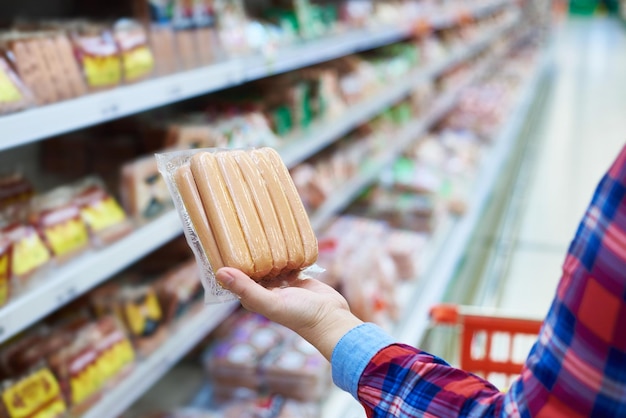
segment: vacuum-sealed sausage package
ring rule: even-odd
[[[270,148],[244,149],[246,150],[204,149],[177,151],[156,155],[159,170],[164,177],[182,221],[185,235],[201,269],[201,277],[205,291],[205,302],[215,302],[233,299],[233,295],[224,289],[216,282],[214,272],[225,266],[237,268],[266,287],[284,286],[286,279],[298,274],[310,275],[315,271],[318,252],[317,240],[306,212],[294,185],[288,170],[277,152]]]

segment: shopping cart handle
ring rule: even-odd
[[[429,314],[431,320],[438,324],[449,324],[451,325],[459,323],[459,318],[460,314],[459,310],[459,306],[455,304],[438,304],[431,307]]]

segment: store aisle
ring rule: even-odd
[[[543,124],[537,131],[538,139],[537,157],[526,197],[519,233],[499,304],[503,308],[532,315],[544,316],[548,309],[560,276],[561,266],[569,244],[599,180],[626,141],[626,118],[623,113],[626,108],[626,32],[620,21],[604,18],[569,20],[555,35],[555,56],[556,72],[552,94],[547,105]]]

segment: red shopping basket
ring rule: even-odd
[[[459,367],[464,370],[481,376],[491,381],[504,379],[506,387],[510,386],[511,379],[518,376],[521,371],[527,355],[530,344],[536,340],[542,321],[533,319],[527,319],[505,315],[496,310],[492,311],[462,306],[446,304],[440,304],[431,308],[430,316],[436,325],[445,325],[458,326],[460,341]],[[525,348],[520,351],[520,346]]]

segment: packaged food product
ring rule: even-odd
[[[65,33],[59,32],[49,38],[54,44],[56,49],[55,52],[59,60],[59,64],[63,75],[69,88],[69,93],[70,97],[76,97],[81,96],[87,93],[87,87],[78,63],[75,57],[72,45],[68,37]]]
[[[17,378],[6,381],[0,386],[0,417],[13,418],[36,417],[56,418],[65,416],[68,410],[59,383],[49,368],[45,367],[40,367]]]
[[[201,268],[203,282],[208,300],[229,299],[233,297],[215,282],[214,271],[223,266],[237,267],[264,285],[275,285],[287,275],[301,271],[314,264],[318,254],[317,241],[304,208],[288,171],[277,152],[269,147],[250,151],[196,150],[157,154],[158,163],[183,222],[185,234]]]
[[[47,68],[41,52],[39,41],[34,34],[19,33],[9,36],[5,41],[6,49],[19,77],[31,91],[37,104],[46,104],[54,102],[58,100],[53,81]]]
[[[169,207],[171,207],[171,199],[168,192],[167,186],[163,178],[159,173],[156,160],[151,156],[147,156],[127,164],[122,167],[121,182],[121,195],[123,205],[129,215],[141,219],[151,219],[161,214]]]
[[[75,186],[76,190],[76,194],[74,200],[79,208],[81,216],[88,229],[95,245],[100,246],[107,245],[123,237],[132,231],[132,225],[125,213],[114,197],[107,192],[99,179],[91,177],[84,180]]]
[[[174,34],[176,49],[180,61],[181,69],[186,70],[190,70],[198,67],[201,65],[200,56],[197,52],[198,48],[196,34],[195,30],[191,29],[177,29]]]
[[[130,371],[135,359],[134,351],[131,343],[112,316],[106,316],[94,323],[88,324],[78,331],[71,343],[49,356],[49,364],[60,383],[65,398],[69,404],[73,415],[79,415],[83,413],[100,398],[105,387]]]
[[[44,269],[51,259],[51,253],[36,229],[32,226],[21,222],[11,222],[2,228],[2,235],[9,240],[11,248],[11,263],[10,268],[11,276],[16,279],[14,285],[19,289],[26,284],[27,279],[31,278],[34,274]]]
[[[72,187],[61,187],[33,199],[32,210],[30,217],[31,223],[37,227],[47,246],[57,262],[62,263],[78,255],[90,247],[89,233],[78,206],[73,200],[74,193]]]
[[[275,324],[258,314],[245,314],[229,327],[228,333],[205,353],[204,362],[211,379],[223,388],[227,388],[232,392],[238,387],[253,389],[261,388],[265,381],[259,369],[262,359],[275,347],[282,343],[286,335],[286,329]]]
[[[170,25],[161,25],[153,24],[150,29],[150,46],[154,56],[156,68],[155,73],[156,75],[161,76],[171,74],[177,71],[179,67],[178,57],[176,51],[174,33]]]
[[[199,124],[183,123],[169,126],[168,129],[165,145],[168,148],[184,149],[207,148],[219,147],[226,146],[226,139],[208,124]]]
[[[30,181],[19,172],[15,172],[10,174],[0,177],[0,209],[10,206],[16,205],[21,206],[28,202],[34,194],[34,189]]]
[[[264,385],[271,392],[302,401],[318,401],[322,399],[331,385],[330,364],[312,345],[297,335],[291,335],[284,344],[275,348],[263,358],[261,365],[261,374],[264,378]]]
[[[115,315],[124,325],[140,355],[146,355],[153,351],[167,336],[167,331],[164,325],[163,313],[155,290],[152,286],[144,285],[131,285],[121,286],[116,283],[112,283],[94,291],[91,296],[91,302],[98,316]]]
[[[10,113],[25,109],[30,106],[33,102],[32,94],[9,65],[5,57],[0,54],[0,114]]]
[[[129,19],[122,19],[117,21],[113,27],[113,35],[120,54],[123,73],[123,79],[125,83],[132,83],[150,77],[155,69],[155,60],[148,40],[148,36],[144,28],[136,21]]]
[[[161,307],[163,311],[164,321],[169,324],[174,322],[185,315],[196,307],[202,306],[200,302],[202,301],[202,289],[199,277],[199,271],[195,260],[191,260],[187,262],[171,269],[156,281],[155,285]]]
[[[94,24],[80,23],[73,28],[71,38],[74,45],[74,50],[78,61],[81,67],[88,87],[90,91],[94,91],[106,89],[120,85],[123,79],[123,67],[121,55],[112,33],[106,26]]]

